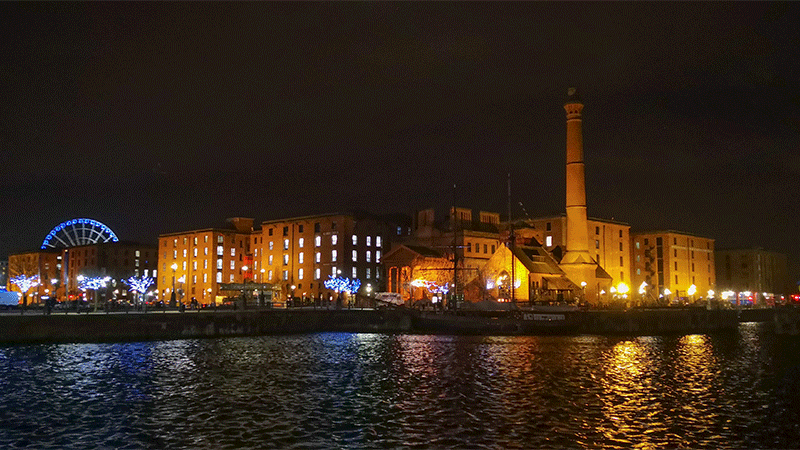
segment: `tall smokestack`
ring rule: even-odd
[[[569,88],[568,93],[568,98],[564,106],[566,113],[567,128],[566,151],[566,214],[567,218],[566,233],[566,251],[560,263],[560,267],[573,282],[584,287],[584,297],[590,302],[595,302],[598,290],[597,279],[597,264],[589,253],[589,236],[586,201],[582,130],[582,110],[584,106],[578,96],[575,88]]]
[[[564,106],[566,111],[567,123],[566,158],[566,202],[567,230],[566,251],[565,258],[566,262],[579,262],[588,263],[593,261],[589,253],[587,213],[585,187],[585,173],[583,156],[582,117],[581,113],[584,106],[578,96],[575,88],[569,88],[568,93],[568,98]]]

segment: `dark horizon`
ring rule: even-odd
[[[578,87],[585,105],[583,122],[589,216],[626,222],[635,230],[672,229],[716,239],[717,248],[763,248],[788,254],[791,280],[797,279],[800,239],[790,219],[800,206],[796,185],[800,171],[800,29],[800,7],[784,3],[534,3],[277,3],[233,4],[153,3],[3,4],[2,115],[0,174],[0,253],[37,248],[51,228],[70,218],[89,217],[107,224],[121,239],[154,243],[160,233],[210,227],[233,215],[265,220],[354,209],[406,215],[431,206],[443,211],[453,203],[453,184],[457,185],[456,205],[506,213],[506,176],[511,173],[513,215],[534,217],[564,212],[565,115],[562,107],[568,87]]]

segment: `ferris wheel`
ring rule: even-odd
[[[54,248],[63,248],[90,244],[110,242],[118,242],[119,240],[113,231],[104,224],[95,220],[82,218],[65,221],[54,228],[47,235],[42,244],[41,249]]]

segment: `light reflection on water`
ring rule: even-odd
[[[742,324],[738,334],[619,338],[591,336],[563,337],[468,337],[370,334],[324,334],[116,344],[47,345],[0,347],[0,422],[0,448],[443,448],[646,448],[795,447],[800,440],[800,341],[779,339],[754,324]]]

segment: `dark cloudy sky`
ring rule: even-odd
[[[585,104],[584,127],[589,215],[626,221],[635,229],[676,229],[715,238],[719,247],[760,247],[787,252],[794,261],[800,253],[800,194],[800,8],[792,3],[356,3],[1,3],[0,56],[0,256],[14,250],[36,248],[52,227],[69,218],[90,217],[108,224],[122,239],[152,241],[161,233],[215,225],[236,214],[261,220],[359,208],[381,213],[449,206],[455,182],[459,205],[505,212],[507,172],[512,176],[515,215],[523,215],[519,201],[530,216],[563,212],[565,127],[562,105],[568,86],[578,86]]]

